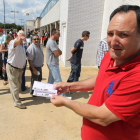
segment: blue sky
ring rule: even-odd
[[[16,24],[21,25],[21,21],[20,19],[25,19],[23,20],[22,21],[23,22],[25,22],[26,23],[22,23],[22,25],[27,23],[26,22],[26,19],[27,20],[35,20],[37,16],[38,17],[39,17],[41,13],[48,1],[49,0],[4,0],[5,2],[5,17],[6,23],[14,23],[14,13],[10,12],[13,11],[15,11],[13,10],[20,12],[15,14]],[[3,23],[4,23],[4,11],[3,0],[0,0],[0,22]],[[29,13],[29,16],[26,16],[26,13]]]

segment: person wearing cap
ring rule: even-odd
[[[6,41],[6,36],[3,32],[3,29],[0,28],[0,44],[4,43],[5,39]]]
[[[25,50],[23,46],[23,42],[26,39],[24,31],[20,30],[17,35],[18,35],[15,40],[11,40],[8,47],[8,57],[6,67],[7,73],[10,89],[14,104],[14,106],[20,109],[27,109],[25,108],[27,107],[20,102],[24,100],[23,98],[19,98],[19,93],[21,88],[22,72],[24,67],[26,63],[26,54]]]

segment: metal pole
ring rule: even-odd
[[[14,19],[15,27],[16,29],[15,17],[15,7],[14,9]]]
[[[22,20],[25,20],[23,19],[18,19],[21,20],[21,27],[22,25]]]
[[[3,0],[4,12],[4,30],[6,34],[5,23],[5,1]]]
[[[14,11],[10,11],[14,13],[14,18],[15,28],[16,26],[16,22],[15,17],[15,13],[19,13],[17,10],[16,12],[14,7]]]

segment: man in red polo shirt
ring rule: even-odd
[[[55,86],[58,91],[58,94],[69,91],[85,91],[94,89],[93,93],[88,102],[88,104],[76,102],[60,96],[53,96],[51,102],[56,106],[67,106],[78,114],[83,116],[83,124],[81,132],[81,136],[83,140],[139,140],[140,136],[140,7],[131,5],[124,5],[114,10],[110,17],[110,21],[107,32],[107,40],[109,48],[109,52],[105,56],[102,61],[100,69],[97,77],[93,77],[89,79],[83,81],[70,83],[59,83]]]

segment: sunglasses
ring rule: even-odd
[[[35,38],[37,39],[32,39],[35,40],[39,40],[39,38]]]

